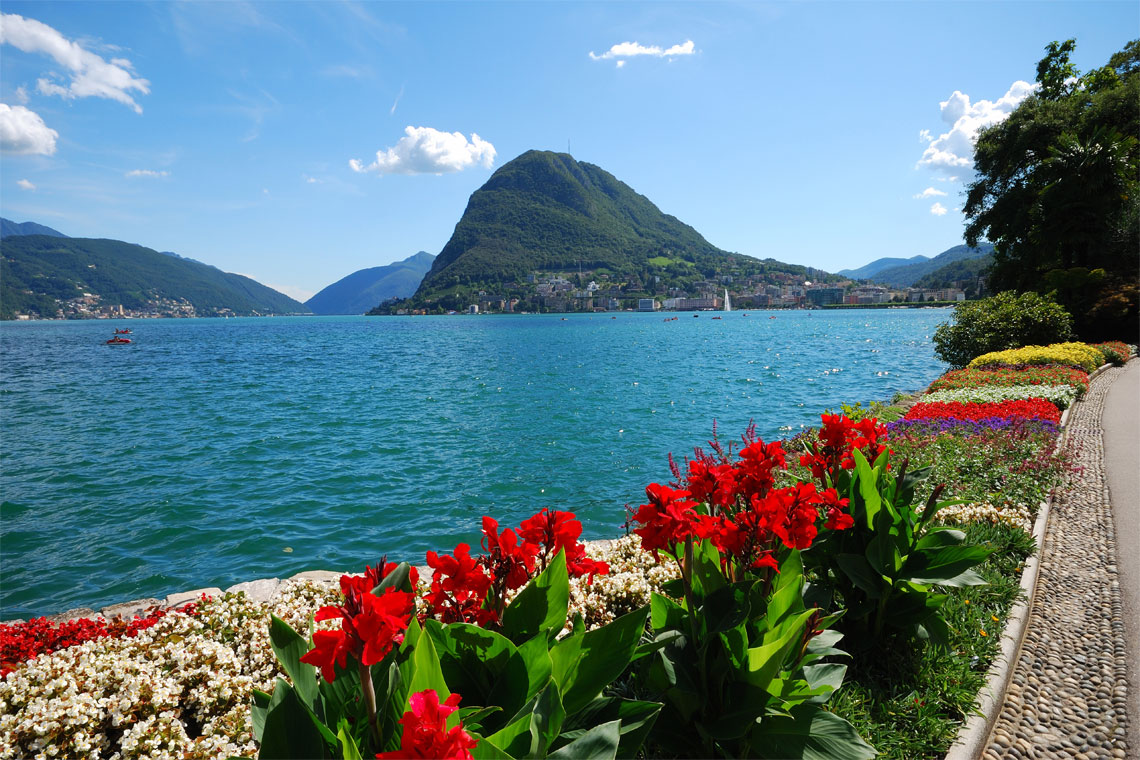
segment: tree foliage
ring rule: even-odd
[[[935,354],[955,368],[965,367],[974,358],[983,354],[1031,345],[1047,345],[1062,342],[1070,338],[1072,331],[1072,318],[1066,310],[1050,298],[1031,292],[1019,294],[1008,291],[986,299],[970,302],[964,302],[956,307],[952,322],[940,324],[933,335]]]
[[[1025,100],[1006,120],[981,132],[975,150],[976,180],[970,185],[964,211],[969,221],[965,236],[970,245],[985,237],[995,244],[990,290],[1008,289],[1052,293],[1074,316],[1077,333],[1088,339],[1136,336],[1140,261],[1140,140],[1140,42],[1132,41],[1103,67],[1080,75],[1068,58],[1077,45],[1072,39],[1049,44],[1037,70],[1039,91]]]

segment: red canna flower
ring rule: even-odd
[[[473,760],[470,750],[477,746],[477,741],[468,734],[461,723],[451,729],[447,729],[447,718],[458,709],[460,695],[454,692],[441,704],[437,693],[433,688],[410,695],[409,701],[410,710],[406,711],[400,721],[403,728],[400,749],[375,755],[378,760],[416,759],[421,758],[437,760]]]
[[[314,633],[314,648],[299,659],[320,668],[323,676],[330,684],[335,678],[335,664],[345,667],[350,654],[364,666],[371,666],[384,658],[393,646],[401,642],[414,608],[414,594],[387,588],[379,597],[362,589],[380,576],[370,568],[364,576],[342,576],[341,588],[345,598],[341,606],[323,606],[314,617],[316,621],[341,618],[341,631],[319,631]]]
[[[470,546],[464,542],[456,546],[452,556],[440,555],[433,551],[427,552],[427,563],[434,571],[430,589],[425,598],[431,609],[443,623],[460,622],[482,624],[494,619],[494,614],[482,608],[493,580],[486,572],[482,565],[470,556]]]
[[[694,510],[696,503],[689,498],[690,494],[688,490],[676,490],[654,483],[647,486],[646,491],[649,503],[641,505],[632,520],[643,525],[633,531],[642,538],[643,549],[653,552],[655,559],[659,559],[658,550],[664,548],[669,549],[692,534],[693,524],[697,516]]]
[[[510,591],[525,584],[534,572],[539,546],[526,540],[520,543],[517,535],[512,529],[506,529],[499,535],[497,521],[490,517],[483,516],[483,547],[489,554],[481,559],[486,563],[495,582],[505,581],[505,588]]]

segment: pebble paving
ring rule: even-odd
[[[1076,466],[1054,499],[1041,554],[1040,576],[1025,635],[1000,713],[982,756],[983,760],[1076,758],[1082,760],[1136,758],[1127,745],[1126,656],[1114,529],[1104,469],[1104,449],[1100,422],[1106,393],[1121,369],[1112,368],[1095,378],[1082,403],[1076,404],[1068,422],[1068,445]]]

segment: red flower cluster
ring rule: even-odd
[[[1031,399],[984,403],[964,402],[940,402],[918,403],[905,415],[904,420],[914,420],[946,418],[977,421],[992,419],[1018,418],[1023,419],[1039,419],[1059,423],[1060,419],[1060,412],[1054,404],[1043,399]]]
[[[340,585],[344,600],[340,606],[325,606],[318,611],[314,619],[320,621],[341,618],[341,631],[317,631],[313,633],[314,648],[299,659],[303,662],[319,667],[325,680],[331,683],[335,678],[334,663],[345,669],[350,654],[361,664],[367,667],[381,661],[395,645],[401,643],[414,608],[414,594],[387,587],[378,597],[372,590],[397,565],[381,563],[376,569],[369,567],[363,576],[341,576]]]
[[[133,638],[141,631],[152,627],[170,612],[156,607],[149,610],[146,615],[128,621],[121,618],[115,618],[111,620],[82,618],[55,623],[41,617],[14,624],[0,624],[0,679],[22,663],[41,654],[46,654],[99,638]],[[191,602],[172,611],[196,616],[198,602]]]
[[[470,750],[477,746],[477,741],[468,734],[461,723],[448,731],[446,725],[448,716],[458,709],[461,695],[453,693],[441,704],[437,693],[433,688],[410,695],[409,700],[410,710],[406,711],[400,721],[403,728],[400,749],[377,754],[377,760],[396,760],[425,758],[435,760],[473,760]]]
[[[1019,385],[1070,385],[1085,393],[1089,386],[1088,373],[1081,369],[1059,365],[1049,366],[1004,366],[991,369],[967,368],[948,372],[933,382],[927,389],[927,393],[944,390],[986,387],[1005,387]]]
[[[852,470],[855,466],[853,451],[859,449],[868,461],[873,463],[882,452],[888,450],[884,442],[887,434],[886,426],[879,424],[876,418],[868,417],[855,422],[844,415],[834,415],[822,414],[821,419],[822,424],[818,432],[818,441],[811,443],[809,453],[800,457],[800,464],[810,468],[814,477],[824,485],[829,477],[832,484],[836,483],[841,469]]]
[[[775,489],[775,469],[786,469],[786,454],[780,442],[766,443],[755,438],[741,451],[739,461],[733,462],[723,455],[719,460],[698,454],[698,459],[688,463],[687,489],[675,489],[655,483],[646,488],[648,503],[641,505],[631,520],[641,526],[632,531],[641,537],[643,548],[658,558],[660,549],[672,551],[676,545],[691,537],[710,540],[722,554],[725,564],[731,559],[748,568],[778,568],[776,553],[780,547],[803,549],[810,546],[818,533],[821,517],[825,528],[839,530],[849,528],[854,522],[844,511],[848,504],[832,487],[820,492],[813,483],[800,483],[788,488]],[[881,430],[870,428],[851,438],[875,448]],[[700,503],[708,503],[708,515],[700,512]],[[848,441],[846,434],[841,433],[836,442]]]
[[[569,574],[573,577],[588,576],[590,583],[596,574],[606,574],[609,569],[606,563],[593,560],[586,555],[585,547],[579,542],[582,526],[572,513],[545,509],[523,521],[518,530],[506,529],[500,533],[498,521],[483,516],[483,548],[487,553],[477,558],[470,557],[470,546],[462,542],[450,556],[427,552],[427,563],[434,571],[429,593],[424,597],[429,605],[429,612],[443,622],[466,622],[481,625],[497,622],[505,605],[506,594],[524,585],[537,573],[544,569],[559,551],[564,551]]]

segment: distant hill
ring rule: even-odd
[[[936,272],[947,265],[962,261],[977,259],[992,254],[993,246],[989,243],[982,243],[976,248],[971,248],[965,245],[956,246],[941,253],[927,261],[884,269],[869,278],[875,282],[895,287],[912,287],[923,277]]]
[[[929,261],[929,256],[917,255],[908,259],[887,257],[878,259],[856,269],[850,269],[840,270],[837,274],[853,279],[869,279],[879,272],[886,269]]]
[[[724,283],[781,274],[803,279],[807,268],[725,252],[709,243],[694,229],[660,210],[649,200],[596,165],[578,161],[568,154],[531,150],[503,165],[470,197],[467,208],[412,299],[400,304],[401,308],[464,309],[481,297],[520,298],[525,309],[543,301],[529,275],[536,273],[562,273],[579,289],[594,280],[602,293],[628,298],[717,291]],[[813,272],[814,279],[827,279],[827,274]]]
[[[324,288],[307,301],[305,305],[316,314],[324,315],[343,314],[362,314],[372,309],[382,302],[392,298],[406,298],[414,294],[424,276],[430,269],[436,257],[423,250],[404,260],[383,266],[359,270]]]
[[[52,316],[87,293],[98,296],[97,306],[122,306],[127,310],[144,311],[165,308],[172,304],[189,304],[198,317],[230,312],[236,315],[308,313],[308,309],[300,303],[249,278],[186,259],[172,257],[144,247],[116,240],[54,237],[43,235],[23,235],[4,238],[0,246],[0,319],[12,319],[18,314]]]
[[[923,276],[915,282],[914,287],[930,289],[940,289],[949,287],[956,282],[966,283],[965,289],[968,297],[972,298],[979,294],[977,281],[993,263],[993,253],[989,253],[977,258],[965,259],[949,263],[935,271]]]
[[[17,223],[7,219],[0,218],[0,239],[6,238],[11,236],[32,235],[44,235],[64,238],[69,237],[49,227],[32,222]]]

